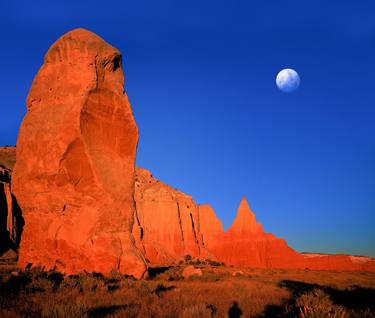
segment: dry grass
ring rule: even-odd
[[[242,317],[299,317],[303,318],[318,317],[374,317],[375,307],[373,301],[375,294],[375,274],[358,272],[336,272],[281,270],[261,270],[210,266],[202,266],[203,276],[184,280],[181,276],[182,266],[161,269],[148,280],[138,281],[115,272],[106,278],[101,275],[87,274],[63,277],[60,273],[42,271],[37,269],[16,276],[3,272],[0,290],[0,317],[109,317],[113,318],[126,317],[227,317],[229,310],[234,318],[243,312]],[[234,277],[232,272],[240,270],[244,273]]]

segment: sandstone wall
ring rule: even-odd
[[[210,256],[203,244],[199,221],[199,207],[191,197],[155,179],[148,170],[137,168],[135,178],[135,193],[136,211],[133,232],[136,239],[137,245],[143,252],[147,260],[153,265],[166,265],[177,262],[182,259],[187,255],[198,258],[206,258]]]

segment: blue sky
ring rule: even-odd
[[[290,245],[300,251],[364,254],[375,256],[375,3],[371,1],[267,1],[153,1],[21,1],[0,2],[1,68],[0,89],[1,107],[0,144],[15,144],[19,125],[25,112],[25,100],[33,78],[43,61],[43,56],[50,45],[62,34],[76,27],[84,27],[96,33],[123,52],[126,87],[140,132],[137,164],[151,170],[157,178],[193,196],[198,203],[211,203],[227,229],[233,219],[242,196],[246,196],[257,217],[266,230],[286,239]],[[296,68],[302,79],[298,90],[290,94],[280,92],[275,85],[275,75],[284,67]]]

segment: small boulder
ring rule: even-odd
[[[202,276],[202,270],[200,268],[196,268],[192,265],[190,265],[185,267],[182,273],[182,277],[183,275],[184,279],[187,279],[193,276]]]
[[[232,276],[236,277],[237,276],[244,276],[244,272],[239,270],[240,271],[234,271],[232,274]]]

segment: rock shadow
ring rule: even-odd
[[[12,198],[13,208],[13,215],[15,219],[16,233],[15,247],[17,250],[19,246],[21,241],[21,237],[23,232],[23,228],[25,224],[21,209],[17,201],[16,197],[12,194],[11,193]]]
[[[0,240],[0,255],[2,255],[9,250],[17,251],[20,243],[24,225],[24,219],[22,215],[22,212],[14,195],[11,193],[12,203],[12,211],[8,211],[7,201],[4,190],[4,184],[0,183]],[[13,227],[15,232],[11,233],[8,230],[8,225],[9,219],[13,219]],[[12,213],[12,218],[9,218],[9,213]]]
[[[162,267],[149,267],[148,270],[148,275],[149,279],[153,279],[154,278],[160,274],[161,274],[169,270],[173,266],[164,266]]]
[[[228,317],[231,318],[240,318],[243,314],[243,313],[242,309],[241,309],[236,301],[235,300],[230,308],[229,307],[228,313]]]
[[[161,294],[168,291],[172,290],[176,288],[176,286],[164,286],[163,284],[159,284],[153,292],[154,293],[160,298]]]
[[[4,188],[4,184],[0,182],[0,235],[0,255],[4,254],[4,253],[12,247],[12,242],[10,239],[10,234],[8,230],[7,229],[7,225],[8,213],[9,213],[7,205],[7,200],[5,194]]]
[[[375,302],[373,301],[375,298],[375,289],[370,288],[366,288],[355,285],[353,285],[348,288],[343,290],[334,288],[330,286],[321,285],[302,282],[290,280],[285,280],[280,283],[280,287],[286,288],[291,291],[294,297],[295,298],[299,296],[304,293],[311,291],[315,289],[319,289],[323,290],[326,294],[330,296],[331,300],[337,305],[343,306],[348,309],[358,310],[362,310],[368,308],[372,311],[375,311]]]
[[[90,309],[87,313],[89,318],[100,318],[115,314],[116,312],[120,310],[133,311],[137,311],[137,305],[133,304],[129,304],[125,305],[120,305],[104,306],[100,306],[93,309]]]

